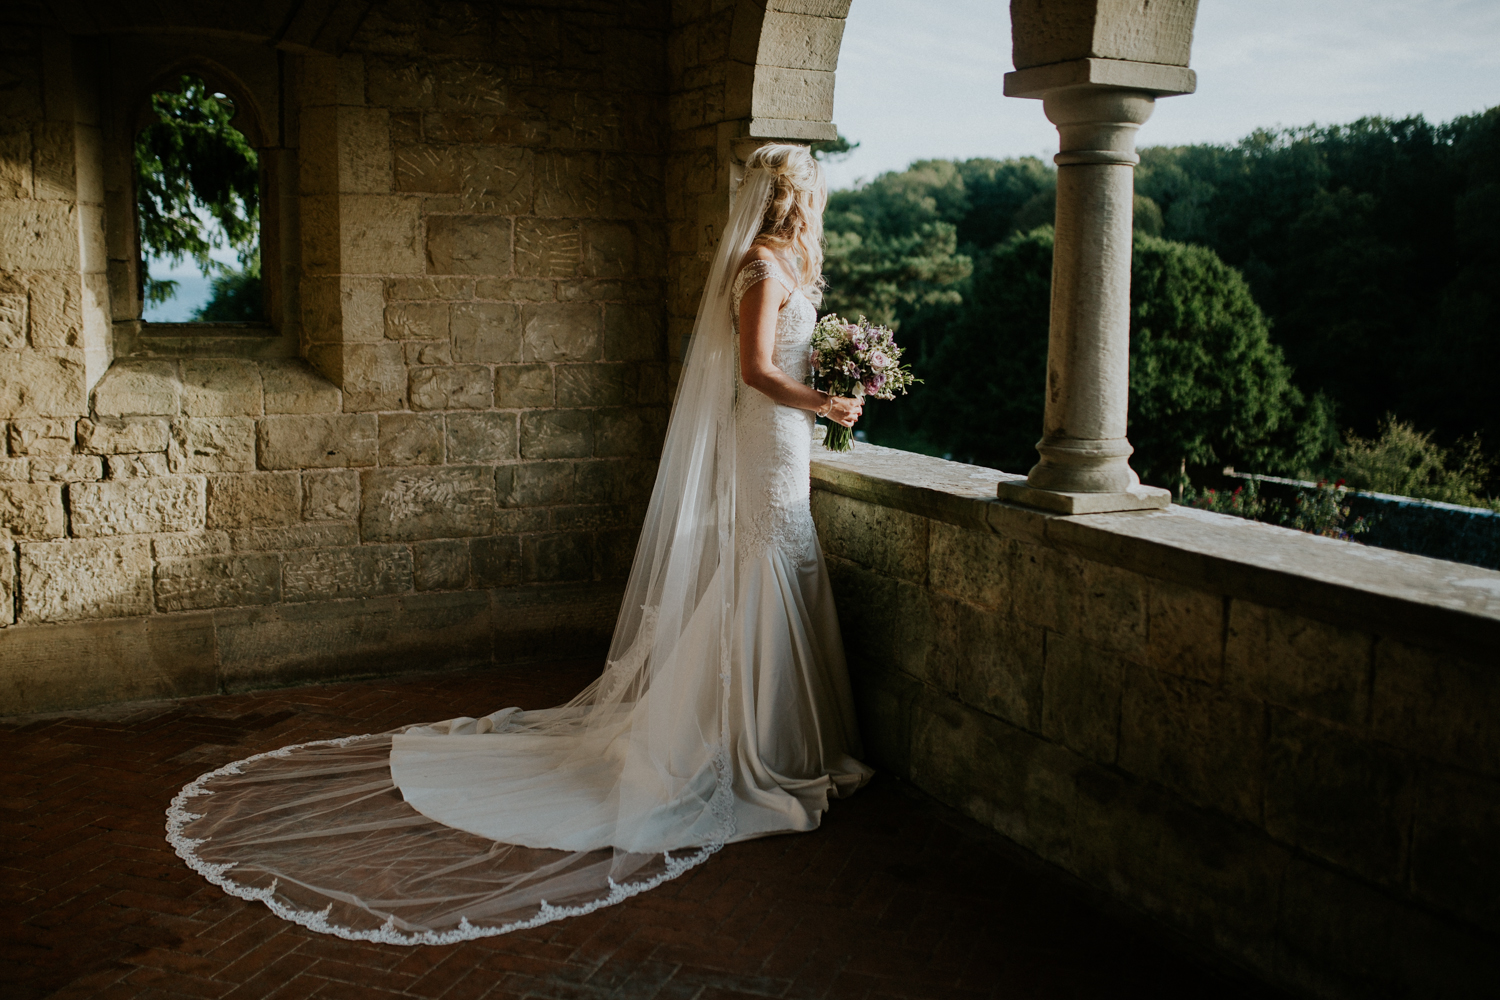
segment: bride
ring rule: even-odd
[[[805,385],[821,277],[821,216],[827,195],[819,165],[803,146],[770,145],[751,154],[709,274],[680,380],[655,484],[605,670],[570,703],[546,710],[504,709],[493,714],[285,748],[227,765],[185,786],[168,810],[168,839],[191,867],[235,896],[263,901],[283,918],[340,937],[405,944],[446,943],[533,926],[614,903],[684,872],[729,842],[816,827],[831,798],[850,794],[871,777],[860,752],[834,604],[809,507],[809,450],[814,413],[849,426],[860,416],[860,401],[829,396]]]

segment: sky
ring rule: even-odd
[[[1419,113],[1436,122],[1500,104],[1500,0],[1200,0],[1191,63],[1198,75],[1197,94],[1163,99],[1137,137],[1139,146],[1232,142],[1261,127],[1343,123],[1368,115],[1399,117]],[[836,82],[834,120],[844,135],[862,145],[848,160],[830,165],[830,186],[844,187],[923,158],[1050,156],[1057,150],[1056,132],[1043,115],[1040,101],[1003,97],[1003,75],[1011,70],[1009,4],[1002,0],[853,0],[842,44]]]

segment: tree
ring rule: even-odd
[[[1235,145],[1142,149],[1136,190],[1161,206],[1165,237],[1208,246],[1244,274],[1254,295],[1273,323],[1274,336],[1308,388],[1322,392],[1339,407],[1339,420],[1365,436],[1377,432],[1388,412],[1417,426],[1435,428],[1437,439],[1452,444],[1479,432],[1488,441],[1500,440],[1500,412],[1488,401],[1500,369],[1500,305],[1494,276],[1500,263],[1500,108],[1432,125],[1419,116],[1404,119],[1368,118],[1344,125],[1257,132]]]
[[[243,269],[213,277],[211,299],[193,315],[194,321],[225,322],[252,322],[262,319],[264,314],[264,302],[259,261],[257,256]]]
[[[1146,481],[1174,485],[1184,462],[1197,471],[1239,461],[1260,469],[1295,472],[1325,456],[1334,442],[1329,411],[1321,400],[1308,401],[1292,382],[1290,371],[1242,277],[1210,251],[1137,233],[1132,270],[1131,354],[1129,436],[1136,450],[1132,463]],[[928,386],[919,394],[922,424],[936,450],[1009,471],[1024,472],[1037,460],[1034,445],[1042,426],[1053,237],[1048,226],[998,245],[981,261],[960,321],[952,325],[924,376]]]
[[[226,95],[212,93],[200,78],[184,74],[176,90],[156,92],[151,99],[152,121],[138,132],[134,147],[137,207],[143,256],[179,260],[190,256],[205,275],[227,274],[232,270],[209,255],[214,248],[227,246],[238,253],[244,273],[260,273],[251,263],[258,255],[259,172],[257,156],[242,134],[229,124],[235,109]],[[176,282],[152,278],[142,266],[146,301],[160,304],[175,295]]]

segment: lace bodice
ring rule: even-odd
[[[752,286],[762,281],[775,279],[791,293],[779,312],[772,361],[776,366],[798,381],[806,381],[809,373],[810,342],[816,318],[816,309],[778,265],[772,262],[757,259],[750,262],[738,273],[732,289],[733,316],[735,331],[738,336],[739,309],[744,294]]]
[[[779,547],[790,556],[799,557],[816,544],[809,503],[809,469],[811,430],[814,419],[810,411],[780,405],[763,393],[736,379],[737,449],[736,539],[739,552],[747,554],[767,545]],[[745,291],[760,281],[776,279],[791,292],[778,314],[772,362],[797,381],[806,381],[810,365],[810,346],[817,310],[777,263],[754,259],[738,273],[731,292],[737,338],[739,306]]]

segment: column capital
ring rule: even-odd
[[[1009,97],[1043,99],[1049,92],[1074,87],[1103,87],[1139,91],[1159,97],[1192,94],[1196,89],[1196,73],[1188,67],[1117,59],[1083,58],[1017,70],[1006,74],[1004,78],[1004,94]]]

